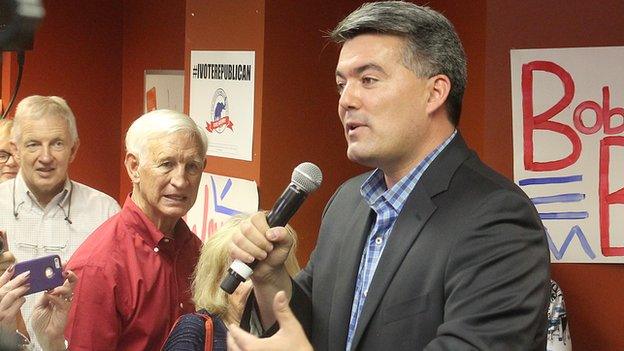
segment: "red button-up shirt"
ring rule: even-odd
[[[195,308],[191,300],[190,279],[199,256],[201,242],[181,219],[176,223],[174,239],[167,239],[135,204],[128,196],[121,212],[110,219],[92,233],[73,255],[67,266],[79,276],[65,334],[71,350],[159,350],[164,343],[176,319],[182,314],[194,312]]]

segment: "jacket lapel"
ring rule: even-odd
[[[329,349],[344,350],[346,346],[346,342],[351,310],[358,271],[363,248],[375,216],[373,212],[365,201],[362,199],[354,212],[343,238],[339,252],[340,258],[337,266],[336,281],[333,292],[329,320],[329,341],[330,345]]]
[[[359,342],[366,327],[370,321],[395,273],[402,263],[404,258],[421,231],[423,226],[434,212],[436,207],[424,190],[422,186],[416,186],[409,197],[402,213],[406,213],[406,215],[399,215],[376,269],[373,279],[369,288],[365,303],[353,338],[352,349],[355,350]]]
[[[353,337],[352,350],[356,350],[364,332],[376,310],[396,272],[426,223],[433,214],[437,207],[432,199],[438,194],[446,190],[456,170],[471,154],[459,132],[454,139],[427,169],[409,196],[393,228],[378,264],[369,288],[365,303]],[[354,287],[357,277],[357,271],[351,276],[356,278],[352,283]],[[348,296],[353,297],[353,287]]]

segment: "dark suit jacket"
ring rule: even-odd
[[[511,182],[484,165],[458,134],[426,171],[408,198],[389,238],[374,275],[353,340],[352,350],[544,350],[549,280],[549,252],[543,226],[533,205],[523,192]],[[296,277],[291,304],[311,339],[316,350],[345,350],[346,341],[357,273],[363,248],[375,215],[360,195],[360,186],[369,174],[365,174],[347,181],[336,192],[326,207],[316,247],[306,268]]]

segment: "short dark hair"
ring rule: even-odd
[[[438,74],[447,75],[451,82],[451,90],[445,104],[452,124],[457,126],[461,112],[462,101],[467,79],[466,56],[460,40],[453,26],[448,19],[438,12],[428,7],[400,1],[384,1],[364,4],[341,21],[330,34],[330,38],[337,43],[341,44],[361,34],[373,33],[393,35],[404,38],[406,42],[406,47],[404,51],[404,64],[420,77],[428,78]]]

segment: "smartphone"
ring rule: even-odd
[[[30,282],[30,288],[26,295],[32,294],[38,292],[52,289],[63,284],[64,280],[62,273],[61,258],[57,255],[51,255],[33,259],[15,264],[15,276],[27,271],[30,271],[29,284]]]

